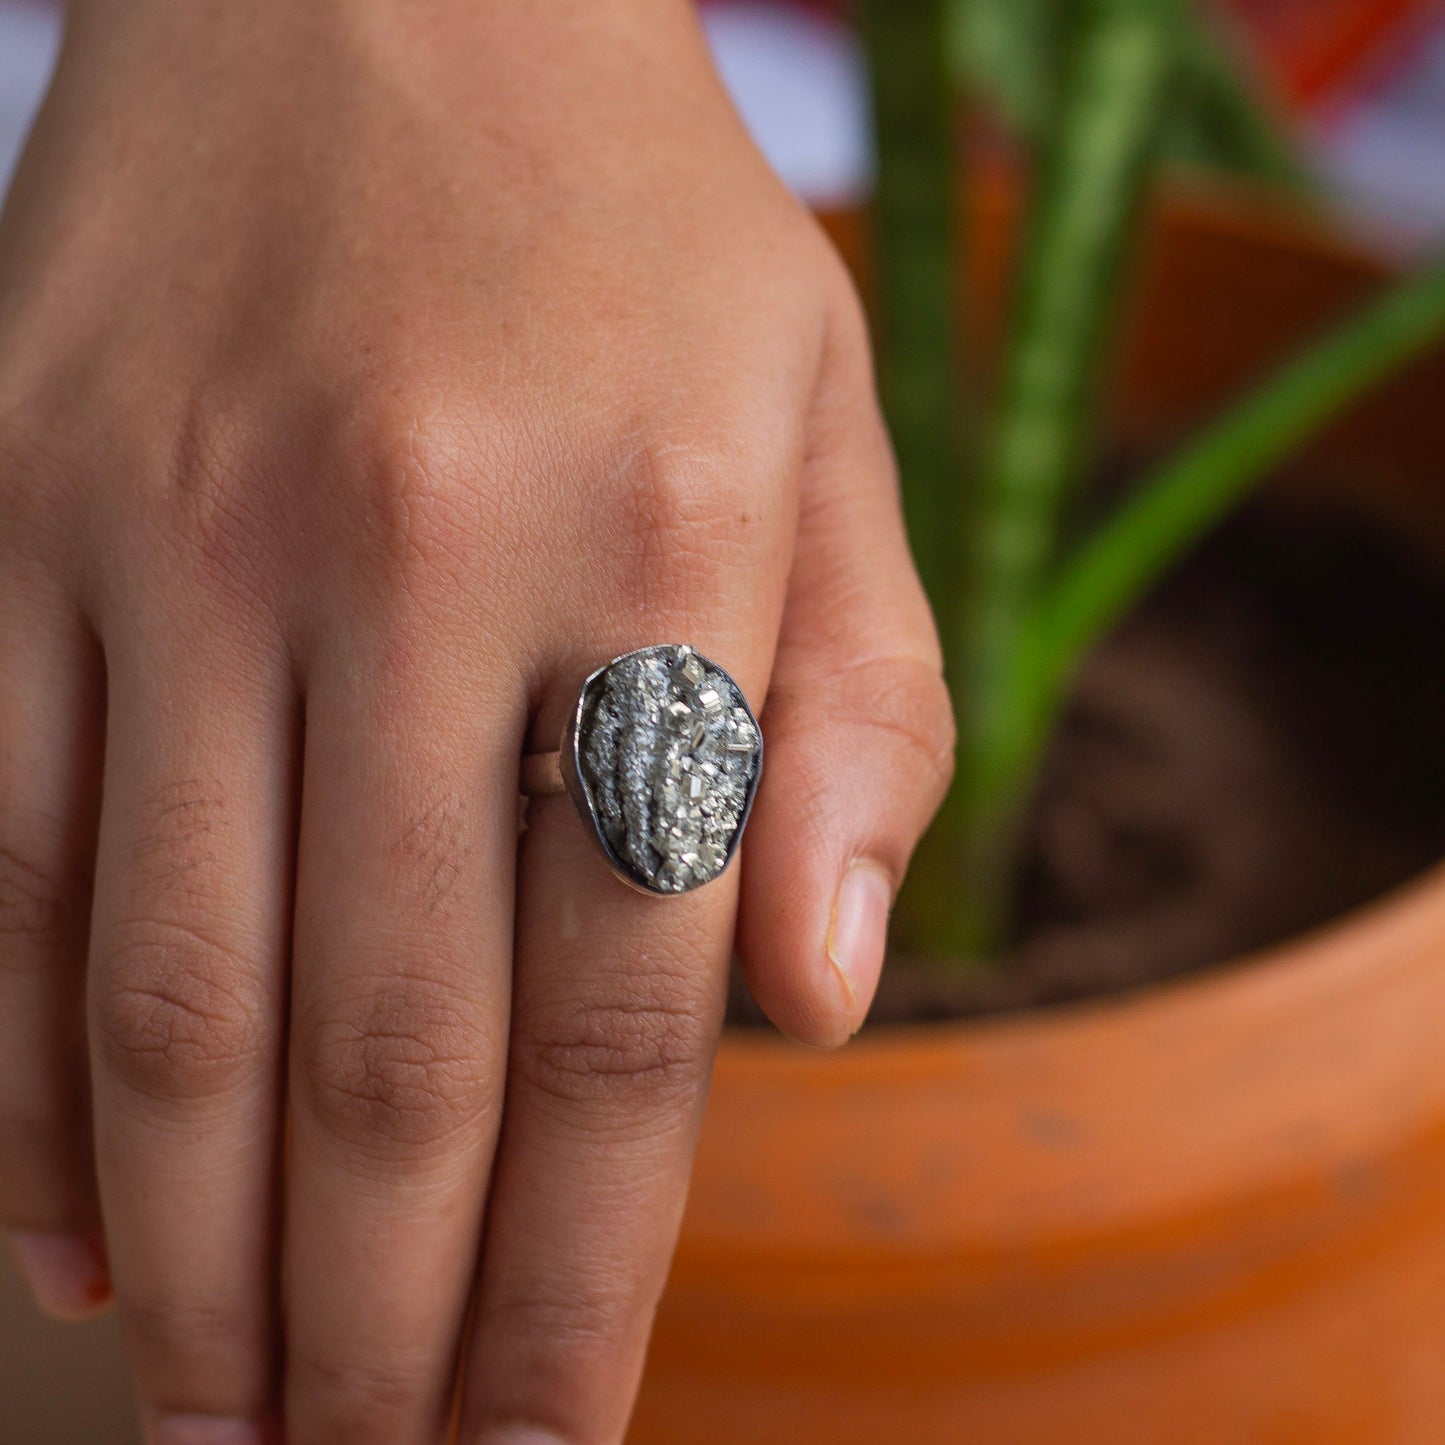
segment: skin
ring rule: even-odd
[[[679,1220],[735,945],[757,998],[783,1030],[815,1046],[840,1044],[860,1025],[881,967],[886,906],[950,771],[951,727],[932,624],[908,556],[858,303],[836,255],[745,137],[682,0],[182,4],[177,0],[78,0],[57,77],[0,225],[0,1218],[43,1306],[73,1316],[115,1297],[149,1439],[157,1445],[250,1445],[283,1423],[289,1445],[441,1440],[454,1392],[465,1442],[620,1442]],[[523,751],[554,746],[583,675],[621,650],[686,640],[728,667],[761,710],[769,762],[739,868],[680,900],[635,895],[610,876],[565,798],[536,801],[519,841],[516,778]]]

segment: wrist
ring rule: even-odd
[[[456,58],[475,64],[519,52],[552,54],[571,47],[580,57],[590,43],[633,43],[641,54],[696,39],[700,32],[693,0],[547,0],[539,6],[524,0],[244,0],[240,5],[194,4],[189,0],[67,0],[67,32],[124,30],[169,36],[201,53],[276,52],[301,46],[326,47],[367,42],[400,58],[441,45],[463,48]]]
[[[358,92],[370,91],[377,105],[408,96],[437,115],[464,123],[467,115],[508,113],[539,123],[562,119],[587,94],[637,99],[643,87],[676,88],[715,76],[693,0],[505,0],[246,0],[238,5],[193,4],[186,0],[69,0],[64,65],[94,76],[109,73],[149,94],[152,87],[200,97],[202,113],[229,94],[265,95],[265,110],[282,116],[339,98],[356,105]]]

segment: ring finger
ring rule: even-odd
[[[464,1440],[486,1445],[523,1440],[621,1440],[680,1218],[724,1001],[736,902],[734,874],[678,897],[642,897],[610,876],[564,796],[533,800],[519,864],[517,963],[506,1115],[492,1199],[464,1412]],[[734,639],[726,655],[746,657],[742,680],[758,685],[766,662]],[[555,701],[541,725],[547,731],[565,709]],[[644,686],[643,677],[628,677],[625,687]]]
[[[286,1421],[290,1445],[428,1445],[441,1437],[452,1389],[500,1106],[510,980],[517,763],[524,712],[521,677],[506,679],[476,635],[457,640],[455,653],[432,624],[406,644],[353,660],[331,653],[316,661],[308,687],[308,734],[299,867],[291,1086],[292,1132],[285,1241],[287,1322]]]

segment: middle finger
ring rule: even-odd
[[[287,1328],[286,1416],[289,1445],[410,1445],[439,1438],[444,1426],[499,1113],[509,999],[517,760],[525,711],[520,678],[499,667],[486,681],[448,665],[442,637],[423,629],[428,640],[321,656],[310,677],[294,942],[290,1165],[284,1242]]]

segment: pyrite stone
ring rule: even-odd
[[[702,886],[719,876],[735,854],[761,775],[763,738],[741,689],[725,670],[688,646],[669,644],[630,651],[597,671],[584,684],[564,747],[564,777],[609,864],[625,881],[648,893],[677,894]]]

